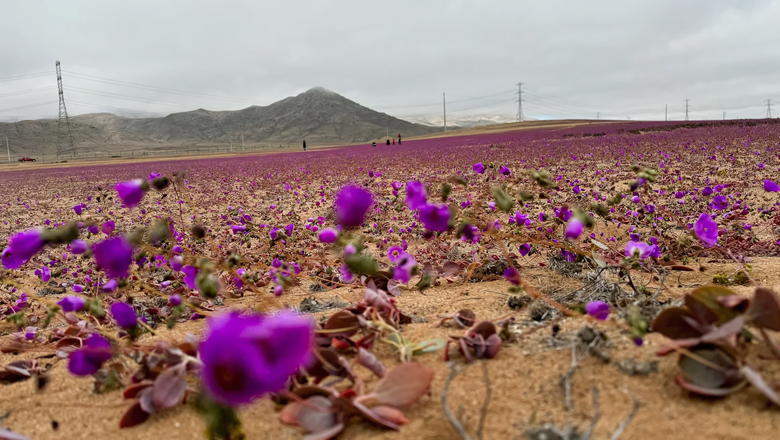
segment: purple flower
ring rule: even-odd
[[[149,179],[147,180],[153,180],[157,178],[161,177],[161,173],[157,173],[151,172],[149,175]]]
[[[324,243],[334,243],[338,238],[338,233],[335,229],[329,228],[321,231],[319,235],[319,240]]]
[[[87,249],[87,244],[85,241],[77,239],[77,240],[72,241],[70,244],[71,252],[74,254],[83,254]]]
[[[480,161],[479,163],[473,164],[472,169],[473,167],[473,171],[478,174],[483,174],[485,171],[485,167]]]
[[[274,287],[274,295],[277,297],[281,296],[284,292],[284,287],[280,284],[276,284]]]
[[[105,285],[104,283],[102,288],[104,294],[105,293],[113,292],[119,284],[116,280],[108,280],[108,281]]]
[[[121,200],[128,208],[132,208],[138,205],[142,199],[145,193],[144,186],[144,182],[140,179],[138,179],[116,184],[115,188]]]
[[[569,222],[565,230],[565,240],[575,240],[582,234],[583,230],[583,224],[578,218],[574,217]]]
[[[3,266],[7,269],[17,269],[32,258],[36,253],[42,249],[45,243],[41,237],[41,229],[32,229],[27,231],[19,233],[10,238],[8,245],[2,252],[1,258]]]
[[[522,256],[526,256],[529,254],[530,250],[530,246],[528,243],[524,243],[519,246],[519,252]]]
[[[91,225],[86,229],[92,234],[98,234],[99,230],[97,226],[98,225]]]
[[[685,193],[681,191],[677,191],[675,194],[675,197],[678,199],[680,199],[684,197]]]
[[[234,406],[249,403],[270,392],[282,391],[290,375],[295,373],[310,359],[313,336],[313,324],[309,318],[286,312],[282,312],[276,315],[263,317],[255,316],[243,316],[236,313],[227,313],[209,318],[207,334],[199,347],[200,356],[203,363],[201,378],[204,388],[211,398],[220,404]]]
[[[73,291],[77,293],[82,293],[84,289],[84,286],[78,284],[74,284],[73,287]]]
[[[515,268],[514,267],[510,267],[505,270],[505,271],[503,275],[511,284],[515,285],[519,285],[520,283],[520,275],[519,271]]]
[[[394,269],[393,278],[400,281],[403,285],[410,281],[412,274],[412,270],[416,265],[417,263],[413,256],[405,252],[401,254],[397,260],[397,265]]]
[[[636,256],[641,260],[643,260],[650,256],[653,250],[651,246],[644,242],[634,241],[630,241],[625,248],[625,256],[631,258]]]
[[[776,192],[780,191],[780,186],[779,186],[774,182],[770,180],[764,180],[764,182],[763,187],[765,191],[770,192]]]
[[[655,206],[651,204],[646,204],[648,205],[644,205],[643,209],[646,213],[650,213],[651,214],[655,212],[656,208]]]
[[[349,270],[347,265],[346,264],[342,264],[340,268],[340,272],[343,279],[344,283],[351,283],[353,280],[353,276]]]
[[[694,224],[694,231],[697,237],[708,247],[716,245],[719,233],[717,223],[711,218],[709,214],[702,213],[698,219]]]
[[[609,305],[602,301],[591,301],[586,306],[586,310],[587,314],[596,319],[600,321],[605,321],[609,315],[610,309]]]
[[[175,307],[180,305],[182,303],[182,299],[180,295],[178,294],[172,294],[169,299],[170,304]]]
[[[178,271],[182,269],[183,265],[183,259],[180,255],[176,255],[170,259],[169,263],[172,269],[176,271]]]
[[[82,213],[83,209],[83,208],[80,204],[73,207],[73,208],[76,214],[79,215]]]
[[[85,301],[83,298],[75,296],[67,296],[56,303],[61,307],[64,312],[69,312],[80,311],[84,307]]]
[[[702,195],[704,196],[708,196],[712,194],[713,193],[713,189],[709,186],[705,186],[702,190]]]
[[[110,309],[110,312],[117,324],[124,329],[132,328],[138,324],[138,318],[130,305],[121,302],[113,303]]]
[[[119,236],[94,244],[93,249],[97,266],[105,271],[110,278],[124,278],[129,276],[129,268],[132,261],[133,249],[131,244],[123,237]]]
[[[71,374],[78,376],[88,376],[97,372],[100,368],[103,362],[107,361],[112,358],[111,347],[109,341],[97,334],[92,334],[89,338],[84,341],[84,346],[80,349],[73,352],[69,355],[68,369]]]
[[[476,243],[481,239],[481,233],[478,227],[474,225],[470,224],[463,225],[462,234],[462,240],[467,242]]]
[[[104,234],[109,235],[113,232],[115,228],[115,222],[110,220],[102,224],[101,230]]]
[[[344,227],[352,227],[359,226],[363,221],[365,214],[373,203],[373,198],[370,192],[362,188],[354,186],[345,186],[339,193],[336,200],[336,205],[337,223]]]
[[[488,207],[493,213],[496,209],[496,203],[493,201],[492,201],[488,203]]]
[[[718,195],[713,198],[712,204],[711,202],[710,207],[716,210],[722,210],[728,208],[729,204],[725,196],[721,195]]]
[[[41,278],[43,282],[47,282],[50,280],[51,276],[51,272],[48,266],[43,266],[41,270]]]
[[[449,208],[445,205],[438,206],[434,205],[426,205],[419,209],[420,220],[425,226],[428,231],[439,232],[443,232],[447,231],[450,217]]]
[[[505,166],[501,166],[500,169],[500,174],[507,176],[511,175],[511,172],[508,167]]]
[[[390,262],[394,263],[398,261],[400,257],[404,252],[404,250],[399,246],[393,246],[388,249],[388,253],[387,254],[390,261]]]
[[[232,232],[234,235],[238,232],[245,232],[246,230],[246,226],[234,225],[232,227],[231,225]]]
[[[279,229],[277,228],[273,228],[269,233],[271,240],[276,240],[278,237],[278,233]]]
[[[291,237],[294,229],[294,225],[292,224],[288,224],[288,225],[284,227],[285,232],[288,237]]]
[[[175,255],[179,255],[183,253],[183,252],[182,248],[178,245],[174,245],[171,252]]]
[[[405,202],[410,209],[417,210],[427,205],[427,192],[423,184],[418,181],[410,181],[406,183],[406,197]]]
[[[187,286],[191,289],[196,289],[195,279],[199,271],[198,267],[187,265],[189,266],[185,266],[182,270],[185,274],[184,281]]]

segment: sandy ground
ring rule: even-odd
[[[608,438],[629,413],[635,400],[641,402],[641,408],[621,438],[626,439],[662,438],[667,439],[748,439],[771,438],[780,426],[778,413],[756,389],[749,388],[727,399],[713,400],[691,397],[672,381],[676,372],[676,355],[658,359],[653,353],[667,342],[661,335],[649,334],[644,347],[636,348],[622,323],[612,316],[605,324],[574,318],[557,321],[561,329],[556,339],[552,337],[552,322],[530,322],[526,308],[514,313],[520,322],[518,340],[503,346],[496,359],[485,361],[492,393],[484,429],[484,439],[519,439],[526,430],[548,422],[560,425],[567,423],[586,429],[593,415],[591,389],[598,386],[601,418],[596,427],[594,439]],[[36,439],[202,439],[203,423],[192,409],[183,406],[155,416],[141,426],[120,431],[117,424],[128,404],[118,391],[99,396],[91,393],[91,379],[78,379],[68,374],[65,362],[55,362],[51,369],[51,383],[42,393],[35,393],[29,380],[1,387],[0,413],[9,415],[1,424]],[[475,311],[479,319],[494,319],[514,312],[506,305],[508,284],[505,280],[465,284],[459,283],[432,288],[424,294],[405,290],[399,300],[401,310],[427,318],[429,322],[403,326],[405,337],[418,341],[462,333],[457,328],[437,326],[440,318],[465,307]],[[353,420],[340,439],[456,439],[457,435],[444,416],[440,395],[449,370],[438,351],[415,359],[433,367],[436,373],[431,396],[426,396],[405,412],[411,422],[396,433]],[[585,324],[606,332],[613,346],[609,351],[613,362],[606,364],[593,357],[584,357],[572,381],[573,410],[567,415],[559,379],[571,366],[570,338]],[[474,437],[485,395],[485,384],[481,365],[477,362],[467,367],[451,384],[448,400],[455,413],[460,413],[464,426]],[[241,411],[248,439],[301,439],[301,431],[282,425],[272,404],[267,399]],[[342,288],[312,295],[299,287],[279,299],[251,297],[226,301],[230,305],[244,307],[262,304],[270,306],[296,305],[309,295],[323,300],[336,296],[351,303],[363,298],[360,288]],[[664,296],[679,297],[695,285],[708,283],[713,274],[733,271],[733,263],[710,263],[704,272],[684,272],[679,280],[670,278]],[[540,289],[576,289],[581,282],[540,269],[525,270],[524,277]],[[754,277],[765,286],[780,288],[780,273],[773,258],[758,258],[754,265]],[[619,361],[627,358],[643,361],[659,361],[658,371],[645,376],[628,376],[615,368]],[[160,336],[181,339],[186,332],[198,333],[206,323],[202,320],[177,326],[172,332],[161,331]],[[755,364],[768,381],[780,380],[780,364],[756,359]],[[389,367],[398,361],[388,346],[379,345],[374,351]],[[357,365],[354,370],[368,382],[368,390],[376,381],[366,369]],[[35,355],[30,353],[17,356],[0,354],[0,364]],[[463,368],[463,358],[452,349],[452,358]],[[753,288],[735,287],[736,292],[748,295]],[[58,422],[58,430],[52,429],[52,421]],[[332,310],[317,314],[329,316]]]

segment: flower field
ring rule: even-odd
[[[775,430],[780,388],[780,298],[780,215],[780,119],[749,121],[588,125],[408,141],[399,146],[356,147],[267,155],[0,171],[0,249],[0,439],[153,438],[275,439],[386,438],[766,438]]]

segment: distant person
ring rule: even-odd
[[[372,142],[372,146],[375,147],[376,147],[376,142],[374,142],[376,141]]]
[[[392,145],[395,145],[395,138],[393,138],[392,141]]]
[[[386,145],[390,146],[388,145],[390,145],[390,141],[388,138],[386,141]]]
[[[401,135],[401,134],[398,134],[398,144],[401,145],[401,140],[402,142]]]
[[[306,142],[307,141],[303,140],[303,150],[306,151]]]

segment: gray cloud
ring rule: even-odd
[[[780,100],[780,1],[761,0],[706,0],[634,2],[611,0],[576,2],[479,1],[475,0],[364,2],[340,0],[285,2],[257,1],[155,1],[115,2],[76,0],[7,3],[3,7],[4,24],[0,33],[0,117],[57,115],[54,60],[62,61],[69,112],[77,114],[101,111],[169,113],[202,107],[217,110],[267,104],[321,85],[369,107],[398,116],[440,114],[441,92],[447,91],[448,111],[456,115],[485,114],[515,115],[515,83],[525,82],[525,114],[532,117],[587,117],[647,119],[661,119],[668,103],[670,118],[681,119],[684,99],[691,98],[691,119],[720,118],[723,110],[730,117],[764,117],[766,98]],[[7,78],[47,71],[51,74],[8,82]],[[127,87],[114,81],[134,83],[158,89]],[[163,93],[160,89],[193,92],[184,94]],[[203,95],[230,97],[234,100],[216,99]],[[41,88],[45,90],[9,95]]]

